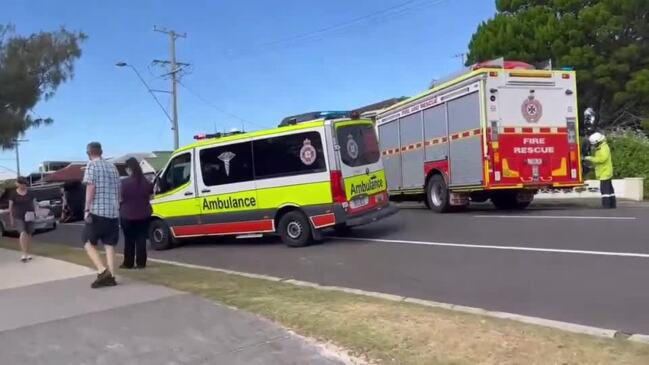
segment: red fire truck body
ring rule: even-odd
[[[462,74],[427,91],[384,110],[377,117],[377,127],[389,191],[394,200],[424,200],[430,208],[440,212],[448,211],[452,206],[465,206],[471,201],[483,202],[489,199],[500,209],[525,208],[538,190],[547,188],[562,189],[583,185],[578,136],[578,114],[575,72],[568,70],[536,70],[531,66],[521,62],[479,63]]]

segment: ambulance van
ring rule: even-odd
[[[387,184],[374,127],[372,121],[357,119],[348,112],[314,112],[284,119],[278,128],[248,133],[217,134],[196,136],[197,142],[177,150],[156,180],[155,195],[152,200],[153,220],[150,226],[150,239],[154,249],[168,249],[184,238],[212,236],[257,236],[265,234],[278,234],[284,243],[292,247],[304,246],[322,238],[320,230],[331,227],[343,232],[351,227],[373,222],[396,213],[398,209],[388,202]]]

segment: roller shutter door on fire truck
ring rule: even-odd
[[[446,102],[447,109],[450,149],[450,186],[482,185],[483,181],[482,142],[479,132],[481,127],[480,118],[480,101],[478,92],[474,92]]]
[[[413,189],[422,188],[424,181],[424,172],[423,168],[424,162],[424,150],[421,146],[423,140],[422,115],[421,111],[399,119],[399,130],[400,144],[402,147],[401,159],[402,169],[402,189]],[[403,151],[404,146],[407,146],[405,151]]]
[[[389,190],[396,190],[402,188],[401,161],[401,153],[383,155],[383,162]],[[379,142],[381,151],[392,150],[396,150],[400,148],[399,133],[399,118],[388,123],[379,126],[379,132],[380,138]]]

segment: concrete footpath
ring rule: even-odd
[[[118,277],[119,285],[113,288],[89,289],[96,273],[85,267],[43,257],[35,257],[31,263],[20,263],[18,251],[0,249],[0,364],[219,364],[274,365],[299,364],[332,365],[345,363],[320,348],[264,319],[214,303],[198,297],[159,286],[150,285]]]

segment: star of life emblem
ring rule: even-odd
[[[317,157],[317,153],[316,149],[312,145],[310,139],[305,139],[299,153],[301,162],[308,166],[312,165],[315,161]]]
[[[229,176],[230,168],[230,161],[237,155],[229,151],[227,151],[222,153],[218,156],[218,159],[222,161],[224,164],[226,175],[227,176]]]
[[[541,118],[543,114],[543,108],[541,103],[531,95],[523,103],[521,109],[522,114],[525,119],[528,123],[537,123]]]
[[[359,148],[357,143],[353,138],[352,134],[348,135],[348,138],[346,146],[347,152],[350,158],[354,159],[354,160],[358,158],[359,152]]]

